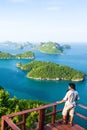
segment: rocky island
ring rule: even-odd
[[[53,42],[49,41],[51,42],[42,42],[38,45],[35,47],[35,49],[41,52],[48,54],[62,54],[65,48],[66,50],[67,48],[70,49],[70,46],[68,45],[60,45],[59,43]]]
[[[0,59],[33,59],[34,57],[34,53],[30,51],[25,52],[20,54],[13,55],[9,53],[5,52],[1,52],[0,50]]]
[[[83,81],[85,77],[85,74],[74,69],[67,66],[57,64],[50,62],[32,61],[34,62],[30,62],[26,64],[22,65],[21,63],[17,63],[17,67],[18,67],[23,70],[27,70],[28,71],[27,76],[28,78],[40,80],[64,80],[79,81]]]

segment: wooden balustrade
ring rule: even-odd
[[[25,130],[26,116],[26,114],[36,111],[39,111],[38,118],[38,124],[36,130],[44,130],[45,120],[46,117],[51,116],[52,116],[51,121],[52,124],[56,123],[55,122],[55,118],[56,114],[62,111],[63,110],[57,110],[56,108],[58,104],[56,103],[52,103],[54,104],[50,104],[38,107],[33,109],[21,111],[22,112],[17,112],[17,113],[4,116],[2,116],[2,125],[1,130],[6,130],[7,128],[11,128],[13,130],[21,130]],[[21,114],[22,118],[22,121],[16,124],[12,122],[11,118],[16,116],[20,116]],[[53,111],[49,113],[45,113],[48,107],[49,108],[50,107],[53,107]],[[84,116],[78,113],[76,113],[76,115],[86,120],[87,120],[87,117]],[[83,104],[78,104],[78,106],[84,109],[87,109],[87,106],[81,105]],[[20,124],[21,128],[21,129],[19,127]]]

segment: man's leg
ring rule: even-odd
[[[75,107],[73,107],[69,112],[70,117],[69,122],[69,123],[72,127],[73,124],[74,116]]]
[[[74,117],[72,116],[70,116],[70,119],[68,123],[70,126],[73,126],[73,121]]]
[[[64,114],[63,117],[63,124],[66,124],[67,123],[67,115],[65,116]]]
[[[67,108],[65,106],[62,112],[63,118],[63,124],[66,124],[67,122]]]

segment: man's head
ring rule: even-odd
[[[76,90],[76,85],[73,83],[69,83],[68,86],[69,90],[70,89]]]

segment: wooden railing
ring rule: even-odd
[[[52,124],[56,123],[55,122],[55,118],[57,113],[61,112],[63,110],[57,110],[56,108],[58,104],[56,103],[52,103],[54,104],[50,104],[38,107],[33,109],[21,111],[22,112],[17,112],[17,113],[4,116],[2,116],[2,123],[1,130],[8,130],[8,128],[11,128],[13,130],[25,130],[26,116],[26,114],[36,111],[39,111],[38,118],[38,124],[36,130],[44,130],[45,121],[46,117],[51,116],[52,116],[51,121]],[[16,124],[12,122],[11,118],[16,116],[20,116],[21,114],[22,118],[22,121]],[[86,120],[87,120],[87,117],[82,115],[78,113],[75,113],[76,115]],[[54,108],[52,110],[52,112],[46,114],[45,111],[46,113],[47,108],[51,108],[50,107]],[[78,105],[78,106],[84,109],[87,109],[87,106],[86,106],[79,104]],[[18,127],[21,126],[21,128]]]
[[[75,116],[76,115],[85,120],[87,120],[87,117],[79,113],[75,112]],[[79,107],[87,110],[87,106],[85,106],[81,104],[77,104],[78,107],[79,105]]]

